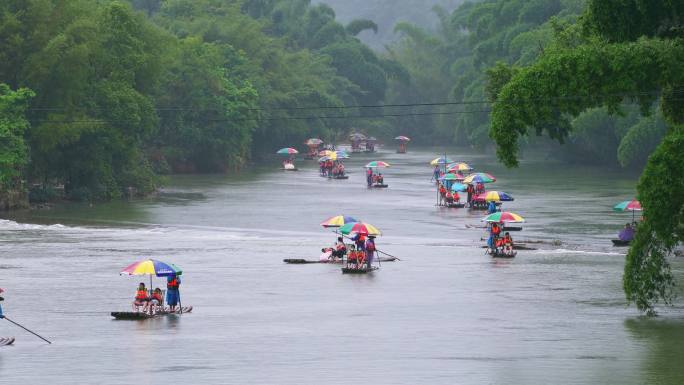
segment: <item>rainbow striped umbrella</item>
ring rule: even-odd
[[[448,173],[439,178],[440,181],[461,181],[465,178],[464,177],[456,175],[457,174]]]
[[[411,140],[409,137],[405,136],[398,136],[393,139],[401,141],[405,141],[407,142]]]
[[[503,212],[497,212],[490,215],[482,219],[482,221],[491,222],[502,223],[506,222],[511,223],[520,223],[525,222],[524,218],[519,215],[515,213],[502,211]]]
[[[158,277],[163,277],[182,274],[182,270],[173,264],[169,264],[157,260],[149,259],[133,263],[120,272],[121,275],[154,275]]]
[[[320,225],[326,228],[336,227],[340,227],[346,224],[351,223],[357,223],[358,221],[354,218],[349,216],[339,215],[327,219],[323,222]]]
[[[315,138],[310,138],[304,143],[308,146],[318,146],[324,143],[321,139]]]
[[[464,179],[463,183],[469,184],[474,183],[492,183],[496,181],[495,177],[489,174],[485,173],[475,173],[470,175]]]
[[[449,158],[447,157],[440,157],[431,161],[430,164],[431,166],[440,165],[444,165],[449,164],[454,162]]]
[[[278,149],[277,154],[282,155],[292,155],[300,153],[297,150],[293,148],[283,148],[279,150]]]
[[[634,199],[630,201],[624,201],[616,205],[612,208],[616,211],[642,211],[641,203],[637,200]]]
[[[451,172],[452,171],[464,171],[468,172],[473,170],[473,167],[472,167],[466,163],[461,162],[459,163],[453,163],[448,165],[447,167],[447,171]]]
[[[513,201],[514,199],[513,197],[508,194],[504,192],[498,191],[490,191],[485,194],[485,201],[490,202],[488,201],[500,202],[509,201]]]
[[[390,164],[386,162],[382,161],[373,161],[364,166],[366,168],[385,168],[390,167]]]
[[[351,233],[355,233],[363,235],[371,235],[376,236],[381,235],[380,230],[370,224],[359,222],[353,223],[348,223],[340,227],[339,230],[341,233],[347,235]]]
[[[338,150],[340,151],[334,151],[326,150],[319,153],[319,155],[330,160],[347,159],[350,157],[348,153],[344,151]]]

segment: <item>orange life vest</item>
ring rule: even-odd
[[[138,300],[143,300],[148,298],[148,295],[146,290],[137,290],[135,299]]]
[[[178,289],[179,285],[179,283],[176,277],[175,276],[172,280],[167,282],[167,289],[175,290]]]

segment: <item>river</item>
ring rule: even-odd
[[[625,250],[614,248],[609,241],[631,215],[611,211],[613,204],[633,197],[636,177],[598,168],[577,167],[541,160],[524,161],[519,169],[505,170],[489,155],[458,151],[448,153],[498,177],[492,188],[508,192],[517,199],[503,206],[526,217],[524,231],[513,234],[517,240],[538,241],[539,250],[521,251],[514,260],[494,261],[480,248],[484,232],[465,225],[480,225],[481,212],[436,207],[429,163],[438,150],[413,150],[404,156],[391,152],[354,156],[346,165],[352,176],[348,181],[329,181],[318,177],[315,164],[300,161],[300,172],[277,172],[277,162],[238,176],[172,176],[159,196],[132,201],[90,205],[73,204],[14,214],[0,221],[0,287],[6,288],[5,314],[54,341],[50,346],[6,322],[0,322],[0,335],[18,337],[15,346],[0,348],[0,383],[113,384],[258,384],[684,384],[684,307],[680,301],[672,308],[660,308],[661,317],[649,320],[627,305],[620,286]],[[321,247],[332,244],[335,235],[318,226],[326,217],[343,213],[368,221],[384,231],[377,248],[401,258],[401,262],[383,263],[380,271],[368,276],[342,276],[338,265],[283,265],[282,258],[317,258]],[[136,283],[145,279],[117,275],[129,263],[150,257],[171,262],[183,267],[182,303],[194,306],[194,313],[139,322],[112,320],[108,312],[129,309]],[[361,166],[376,157],[393,165],[385,173],[388,190],[366,190]],[[682,257],[672,261],[680,283],[684,266]]]

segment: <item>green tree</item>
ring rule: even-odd
[[[7,84],[0,84],[0,193],[9,189],[18,187],[17,179],[21,174],[22,169],[28,161],[28,153],[26,144],[24,138],[24,134],[29,126],[26,116],[26,112],[29,101],[34,95],[33,91],[23,88],[13,92]]]
[[[667,257],[676,245],[684,239],[684,197],[681,192],[684,175],[681,146],[684,134],[684,110],[680,96],[684,75],[680,64],[684,58],[684,36],[678,16],[684,14],[684,2],[632,0],[591,0],[582,22],[587,35],[586,42],[575,47],[560,47],[546,50],[534,64],[520,69],[498,93],[493,107],[491,135],[498,145],[497,153],[501,161],[510,166],[517,165],[518,139],[531,128],[563,143],[573,128],[568,119],[590,108],[605,107],[610,113],[617,113],[624,101],[636,101],[644,114],[649,114],[652,105],[659,97],[661,110],[668,127],[664,138],[648,161],[638,186],[638,196],[643,206],[645,219],[628,254],[623,283],[627,299],[649,314],[655,314],[654,306],[661,301],[669,304],[672,299],[672,277]]]

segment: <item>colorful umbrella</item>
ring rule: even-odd
[[[496,181],[495,177],[489,174],[485,173],[474,173],[465,178],[463,182],[467,184],[476,183],[492,183]]]
[[[504,192],[498,191],[490,191],[485,194],[485,201],[490,202],[488,201],[500,202],[509,201],[513,201],[514,199],[513,197],[508,194]]]
[[[350,157],[348,153],[344,151],[331,151],[327,150],[322,152],[318,154],[324,157],[320,159],[319,160],[319,161],[332,160],[344,159],[348,159]]]
[[[616,211],[642,211],[641,203],[637,200],[632,200],[630,201],[624,201],[616,205],[613,209]]]
[[[465,178],[464,177],[456,175],[457,174],[448,173],[439,178],[440,181],[461,181]]]
[[[158,277],[162,277],[182,274],[182,270],[173,264],[169,264],[155,260],[149,259],[147,260],[137,262],[130,265],[120,272],[121,275],[155,275]]]
[[[517,214],[510,212],[501,211],[503,212],[497,212],[489,215],[481,220],[481,221],[502,223],[506,222],[511,223],[520,223],[525,222],[524,218]]]
[[[631,211],[632,213],[632,220],[634,223],[635,217],[635,211],[642,211],[641,203],[637,200],[634,199],[630,201],[624,201],[616,205],[613,209],[616,211]]]
[[[352,140],[366,140],[367,137],[363,134],[359,133],[352,133],[354,134],[350,134],[349,138]]]
[[[405,136],[397,136],[399,137],[395,137],[394,140],[405,141],[407,142],[411,140],[409,137]]]
[[[308,146],[318,146],[324,143],[321,139],[315,138],[310,138],[304,143]]]
[[[381,231],[372,225],[366,223],[358,222],[353,223],[348,223],[340,227],[339,230],[341,233],[347,235],[351,233],[355,233],[363,235],[371,235],[376,236],[381,235]]]
[[[447,167],[447,171],[451,172],[452,171],[466,171],[468,172],[473,170],[473,168],[469,165],[466,163],[460,162],[458,163],[453,163],[448,165]]]
[[[295,149],[293,148],[283,148],[278,151],[277,150],[277,154],[282,155],[292,155],[300,153]]]
[[[390,164],[383,161],[373,161],[364,166],[366,168],[385,168],[390,167]]]
[[[356,223],[358,222],[355,218],[347,216],[339,215],[327,219],[323,222],[320,225],[326,228],[336,227],[340,227],[346,224],[351,223]]]
[[[467,186],[461,183],[454,183],[451,188],[452,192],[465,192],[467,188]]]
[[[448,164],[453,163],[453,161],[447,157],[447,158],[442,157],[434,159],[430,163],[430,165],[434,166],[437,165],[444,165]]]

